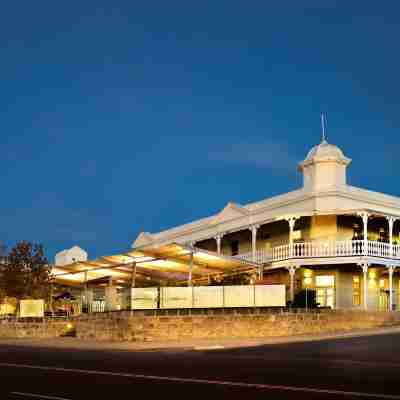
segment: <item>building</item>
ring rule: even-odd
[[[303,176],[303,188],[251,204],[243,205],[230,202],[218,214],[157,233],[141,232],[132,245],[134,250],[148,246],[163,245],[174,243],[189,245],[202,249],[258,263],[260,278],[269,283],[283,283],[287,285],[288,298],[293,300],[296,291],[307,287],[316,289],[317,300],[320,305],[335,308],[360,308],[378,310],[395,309],[399,303],[400,283],[395,271],[400,262],[400,247],[399,236],[400,224],[396,222],[400,217],[400,198],[347,185],[346,172],[351,160],[344,155],[341,149],[323,139],[321,143],[311,149],[305,159],[298,167]]]

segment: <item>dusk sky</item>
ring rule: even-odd
[[[328,121],[328,141],[338,145],[353,162],[349,169],[349,184],[400,196],[397,155],[400,150],[400,54],[398,48],[400,33],[400,3],[393,1],[193,1],[97,1],[80,2],[22,1],[4,2],[0,15],[0,115],[1,175],[0,239],[10,246],[22,239],[42,242],[51,261],[56,252],[76,244],[88,251],[90,258],[127,250],[140,231],[155,232],[216,213],[229,201],[245,204],[298,188],[302,183],[296,165],[320,139],[320,112],[326,112]]]

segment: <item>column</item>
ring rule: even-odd
[[[368,254],[368,222],[369,214],[366,212],[363,212],[359,213],[359,215],[362,219],[363,227],[363,252],[366,257]]]
[[[104,290],[105,296],[105,311],[112,311],[117,309],[117,301],[118,303],[117,296],[117,288],[113,285],[112,276],[109,276],[108,286],[105,287],[105,292]]]
[[[368,270],[369,264],[365,263],[360,264],[361,267],[363,272],[363,297],[364,309],[367,310],[368,308]]]
[[[134,308],[135,289],[136,283],[136,274],[137,266],[136,262],[132,262],[131,279],[131,286],[129,292],[130,295],[128,296],[130,303],[130,310],[133,310]]]
[[[390,256],[393,256],[393,228],[396,218],[389,216],[390,217],[386,217],[388,221],[389,229],[389,242]]]
[[[392,311],[393,311],[393,273],[395,269],[395,265],[391,265],[386,268],[388,268],[389,276],[389,310]]]
[[[193,262],[193,248],[192,250],[189,257],[189,271],[188,282],[188,286],[192,286],[192,278]]]
[[[136,284],[136,277],[137,267],[136,262],[133,262],[132,264],[131,281],[131,288],[135,288]]]
[[[293,257],[293,234],[295,223],[297,219],[296,217],[290,217],[286,219],[288,221],[289,225],[289,256],[292,257]]]
[[[290,277],[290,299],[292,303],[294,300],[294,282],[295,274],[297,267],[296,265],[291,265],[287,267]]]
[[[87,271],[85,271],[84,274],[84,301],[82,301],[82,308],[85,308],[87,313],[88,312],[89,312],[88,292],[88,280]]]
[[[220,256],[221,252],[221,243],[223,235],[223,234],[218,233],[220,234],[218,234],[214,237],[217,243],[217,252]]]
[[[263,265],[262,263],[259,267],[258,273],[259,277],[259,280],[263,280]]]
[[[93,291],[91,290],[89,290],[88,283],[88,276],[87,271],[84,271],[84,292],[83,297],[84,295],[84,301],[82,301],[82,312],[84,308],[88,314],[89,313],[91,312],[93,297]]]
[[[250,229],[252,236],[252,261],[255,262],[256,262],[257,257],[256,256],[257,247],[256,249],[257,235],[257,231],[259,227],[259,225],[253,225],[248,228]]]

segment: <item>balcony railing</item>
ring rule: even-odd
[[[272,252],[265,250],[256,250],[256,262],[261,263],[267,263],[273,261],[280,261],[295,258],[339,257],[354,256],[367,256],[400,259],[400,245],[391,245],[388,243],[373,241],[367,241],[366,250],[364,247],[366,243],[362,240],[350,240],[346,241],[306,242],[281,245],[272,248]],[[253,262],[252,252],[240,254],[237,257]]]
[[[272,253],[273,252],[262,249],[258,250],[256,250],[256,257],[255,261],[258,263],[267,263],[272,261]],[[240,258],[247,261],[253,261],[253,256],[252,252],[248,252],[246,253],[242,253],[235,256],[235,257]]]

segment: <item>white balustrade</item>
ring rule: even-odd
[[[254,260],[258,263],[266,263],[272,261],[272,252],[265,249],[259,249],[257,250],[256,251],[256,260]],[[242,253],[235,256],[237,258],[239,258],[248,261],[253,261],[253,254],[252,252],[248,252],[246,253]]]
[[[273,261],[280,261],[292,258],[334,257],[361,256],[365,255],[364,249],[364,240],[348,240],[346,241],[321,241],[293,243],[292,247],[288,244],[280,245],[272,248],[272,253],[266,250],[257,250],[256,255],[256,262],[261,263],[265,263]],[[367,241],[367,250],[366,255],[374,257],[400,258],[400,245],[396,245],[390,246],[390,244],[376,241]],[[252,261],[252,253],[240,254],[236,257]],[[393,255],[391,255],[391,247],[393,248]]]

